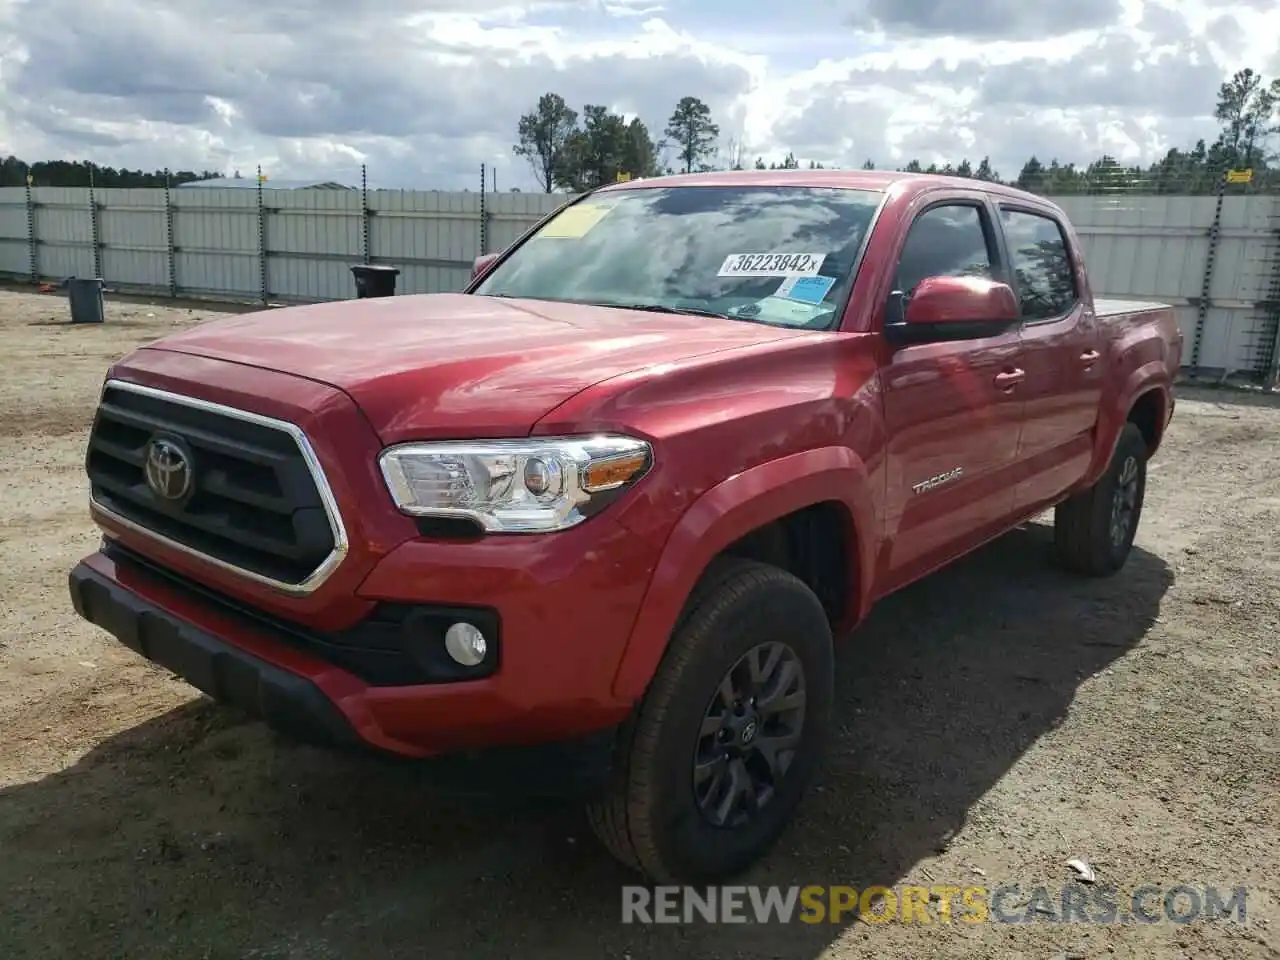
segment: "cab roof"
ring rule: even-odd
[[[982,190],[991,194],[1012,198],[1032,198],[1043,204],[1044,198],[1004,184],[946,175],[873,170],[796,169],[762,170],[752,169],[669,175],[628,181],[604,186],[595,192],[613,192],[642,189],[702,186],[794,186],[816,188],[840,188],[884,192],[897,185],[899,193],[912,194],[934,189],[963,187]]]

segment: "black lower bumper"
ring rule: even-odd
[[[69,573],[70,596],[77,613],[144,657],[168,669],[219,702],[231,705],[300,741],[323,746],[357,748],[363,743],[337,707],[311,681],[275,666],[154,606],[81,562]]]
[[[218,702],[237,708],[293,739],[318,746],[379,755],[388,760],[403,759],[376,749],[360,737],[331,700],[310,680],[273,665],[147,601],[81,562],[69,574],[70,595],[77,613],[147,659],[175,673]],[[611,729],[573,740],[532,746],[505,746],[411,762],[429,785],[449,792],[492,795],[579,796],[597,791],[607,782],[612,766],[617,730]]]

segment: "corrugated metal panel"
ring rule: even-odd
[[[171,201],[174,206],[174,240],[177,283],[180,290],[209,295],[221,293],[236,299],[255,298],[259,295],[258,218],[257,191],[209,188],[205,190],[171,193]]]
[[[1091,197],[1057,198],[1078,233],[1095,295],[1192,298],[1199,295],[1204,261],[1208,248],[1207,226],[1213,215],[1213,198],[1190,197],[1159,197],[1112,199]]]
[[[0,188],[0,275],[27,275],[30,267],[29,257],[28,226],[25,191],[21,188]]]
[[[1248,198],[1233,197],[1224,199],[1216,255],[1217,261],[1210,288],[1210,298],[1216,301],[1227,300],[1256,299],[1257,288],[1256,269],[1263,252],[1262,245],[1265,241],[1265,232],[1252,231],[1249,226],[1249,208],[1258,206],[1248,203]]]
[[[32,189],[33,199],[37,207],[35,213],[35,230],[38,240],[38,267],[42,276],[58,279],[70,277],[93,277],[94,271],[91,216],[87,189],[43,187]]]
[[[317,190],[294,192],[264,192],[264,206],[270,211],[266,218],[266,242],[270,255],[268,262],[268,291],[275,297],[292,300],[341,299],[352,295],[351,265],[363,261],[360,192]]]
[[[1252,308],[1233,308],[1211,307],[1208,311],[1205,327],[1206,334],[1202,340],[1199,366],[1205,370],[1227,375],[1248,371],[1250,365],[1248,334],[1252,323]],[[1179,308],[1180,327],[1188,338],[1192,335],[1195,323],[1195,310],[1191,308]],[[1189,358],[1184,361],[1184,365],[1189,365]],[[1189,349],[1190,338],[1184,352]]]
[[[374,262],[391,263],[402,268],[399,289],[408,294],[455,291],[463,288],[470,276],[470,266],[480,249],[480,194],[472,193],[377,191],[370,194],[369,205],[374,212],[370,230],[370,246]]]
[[[1172,303],[1190,343],[1196,329],[1216,198],[1171,196],[1057,197],[1079,234],[1096,296],[1156,300]],[[471,261],[482,252],[481,204],[484,210],[484,252],[500,251],[513,243],[542,218],[572,198],[562,194],[512,193],[485,194],[379,190],[368,193],[371,261],[400,267],[399,291],[409,294],[459,290],[469,281]],[[359,191],[295,191],[264,189],[267,295],[284,300],[322,300],[354,297],[350,266],[363,260],[365,227]],[[1280,196],[1225,197],[1199,357],[1201,367],[1231,371],[1249,368],[1265,350],[1256,304],[1267,297],[1275,254],[1270,232],[1280,212]],[[256,300],[262,296],[257,189],[205,188],[172,192],[174,267],[179,293]],[[169,266],[164,190],[98,190],[102,272],[110,285],[167,291]],[[45,278],[92,275],[94,267],[92,223],[87,189],[35,188],[38,270]],[[25,189],[0,187],[0,274],[26,278],[29,272]]]
[[[104,277],[116,285],[134,287],[164,287],[168,282],[168,254],[165,233],[165,210],[162,191],[143,189],[104,189],[95,191],[95,198],[100,206],[99,221],[99,240],[102,246],[101,259]]]

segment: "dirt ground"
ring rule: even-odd
[[[1048,886],[1054,896],[1074,875],[1066,860],[1082,856],[1123,897],[1142,884],[1247,887],[1247,921],[1142,924],[1024,923],[873,923],[645,926],[620,924],[621,884],[633,881],[598,848],[576,811],[561,805],[447,799],[423,787],[415,772],[293,745],[211,703],[75,617],[66,594],[66,572],[98,540],[86,513],[82,450],[104,367],[137,344],[216,315],[206,309],[111,302],[103,327],[69,327],[60,297],[0,292],[0,452],[5,468],[0,518],[0,958],[563,958],[827,958],[1280,957],[1280,548],[1280,410],[1255,397],[1180,388],[1176,420],[1152,473],[1138,546],[1123,574],[1106,582],[1080,582],[1048,564],[1048,527],[1035,523],[884,603],[840,652],[837,738],[819,786],[775,852],[745,882],[775,884]],[[1027,897],[1005,908],[1025,915]]]

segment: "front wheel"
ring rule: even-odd
[[[1107,469],[1094,485],[1058,505],[1055,511],[1055,547],[1060,563],[1069,570],[1088,576],[1105,577],[1117,572],[1127,560],[1137,531],[1144,500],[1147,465],[1147,443],[1138,427],[1130,422],[1124,426]]]
[[[749,560],[717,560],[698,587],[640,708],[623,733],[619,761],[609,791],[587,808],[594,831],[617,858],[655,882],[714,883],[741,872],[766,853],[791,819],[825,747],[833,696],[833,641],[825,612],[811,589],[786,571]]]

